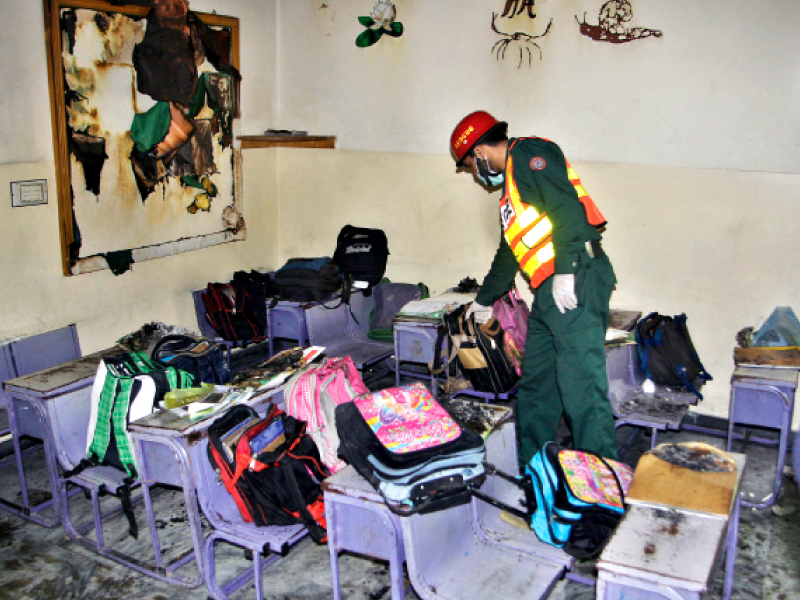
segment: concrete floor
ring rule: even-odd
[[[205,585],[190,589],[164,583],[98,556],[67,537],[60,526],[48,529],[0,510],[0,599],[106,599],[133,598],[144,600],[203,599],[209,597]],[[735,583],[733,598],[739,600],[787,600],[800,598],[800,517],[798,487],[790,470],[786,469],[781,497],[777,505],[770,509],[742,509]],[[263,575],[265,598],[313,600],[332,597],[328,548],[306,538],[291,549],[287,556],[268,568]],[[386,600],[390,598],[388,569],[386,564],[362,557],[345,554],[340,559],[343,598],[358,600]],[[157,514],[169,516],[157,522],[167,555],[176,555],[191,548],[180,490],[161,489],[154,498]],[[750,444],[745,450],[748,460],[743,489],[746,498],[759,499],[769,492],[774,474],[775,448]],[[124,520],[116,519],[107,529],[107,537],[130,551],[152,556],[143,519],[139,521],[142,532],[137,542],[127,535]],[[550,600],[579,600],[594,598],[594,588],[564,578],[549,595]],[[221,577],[251,565],[240,549],[223,545],[217,555]],[[32,452],[25,459],[32,479],[31,494],[39,499],[46,498],[40,453]],[[658,441],[704,440],[724,449],[724,437],[683,430],[676,433],[661,434]],[[18,490],[13,463],[0,467],[0,496],[13,499]],[[649,446],[649,438],[639,440],[626,458],[633,463]],[[71,501],[76,513],[87,515],[88,502],[80,494]],[[718,599],[721,593],[721,575],[718,571],[714,578],[709,598]],[[588,576],[593,575],[593,563],[577,565],[576,572]],[[250,586],[235,594],[233,598],[253,598],[255,590]],[[188,578],[195,573],[191,563],[179,571]],[[624,427],[617,430],[620,441],[634,430]],[[407,585],[406,599],[418,599],[417,594]]]

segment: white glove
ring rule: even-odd
[[[571,310],[576,308],[578,304],[574,289],[574,274],[555,274],[553,282],[552,291],[555,304],[563,315],[567,310]]]
[[[469,306],[465,314],[465,319],[467,319],[473,314],[476,322],[480,324],[485,323],[492,317],[492,307],[479,304],[473,301]]]

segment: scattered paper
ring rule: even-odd
[[[303,355],[304,360],[308,363],[312,362],[321,355],[325,351],[325,347],[319,346],[310,346],[304,350]]]
[[[450,311],[464,304],[474,301],[476,293],[465,293],[451,292],[437,295],[430,298],[412,301],[403,306],[397,314],[401,316],[410,316],[434,318],[440,318]]]
[[[608,328],[606,331],[605,340],[606,342],[625,341],[629,339],[631,335],[631,333],[627,331],[613,328]]]
[[[275,375],[260,386],[257,390],[259,392],[276,388],[283,384],[294,371],[285,371]]]
[[[245,403],[254,395],[255,390],[249,387],[247,388],[228,391],[220,401],[215,403],[195,402],[190,404],[185,407],[187,411],[189,418],[195,420],[209,417],[215,414],[219,413],[236,404]]]

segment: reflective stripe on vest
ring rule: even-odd
[[[506,192],[500,201],[501,220],[505,237],[521,269],[529,278],[532,286],[536,288],[548,277],[554,273],[554,253],[551,234],[552,226],[545,214],[539,215],[535,208],[522,202],[513,175],[513,159],[509,151],[505,172]]]
[[[607,222],[605,218],[599,209],[585,190],[578,176],[568,161],[565,159],[567,170],[567,174],[569,179],[576,191],[580,200],[584,206],[589,224],[599,229]]]
[[[599,229],[603,227],[607,222],[605,218],[599,209],[595,204],[584,188],[580,179],[572,167],[568,160],[564,157],[565,162],[567,169],[567,176],[577,193],[579,199],[584,206],[589,224]],[[555,143],[546,138],[538,138],[553,143]]]
[[[537,288],[551,275],[555,272],[554,249],[552,242],[552,225],[545,213],[539,214],[536,209],[522,201],[513,175],[513,160],[511,151],[517,140],[514,140],[509,147],[505,173],[506,185],[506,192],[500,201],[501,221],[505,238],[522,270],[529,277],[532,288]],[[585,209],[590,224],[596,227],[600,227],[607,222],[583,187],[576,173],[567,161],[567,175]]]

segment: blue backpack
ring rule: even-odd
[[[526,466],[526,477],[530,478],[535,498],[535,508],[531,517],[530,526],[541,541],[564,549],[568,554],[581,559],[591,558],[598,555],[625,513],[624,498],[632,478],[632,470],[626,465],[617,461],[605,459],[593,453],[565,448],[548,441]]]
[[[500,471],[491,464],[484,464],[488,473],[503,478],[521,489],[525,496],[523,508],[508,505],[477,490],[473,490],[473,495],[524,520],[542,542],[554,546],[579,559],[588,559],[598,556],[625,513],[624,499],[633,476],[632,469],[621,462],[605,459],[594,453],[570,449],[548,441],[526,466],[524,476],[515,477]]]

